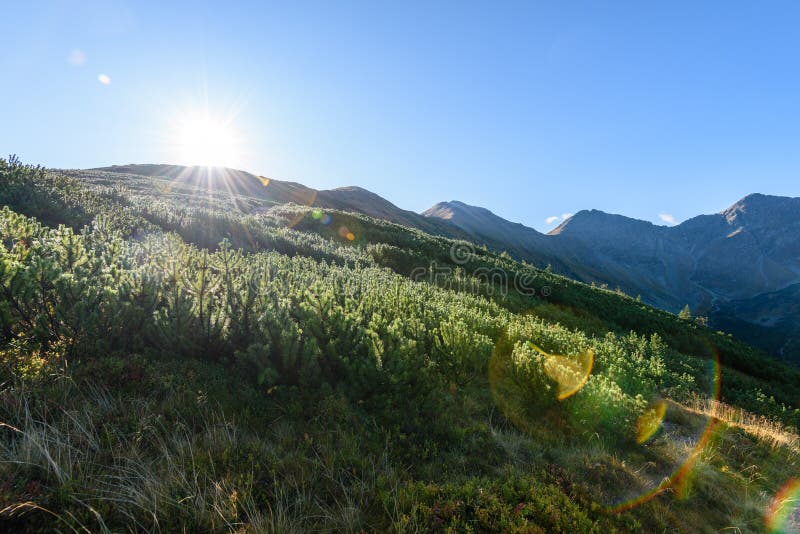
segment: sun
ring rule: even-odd
[[[218,119],[206,113],[184,115],[174,122],[174,144],[180,163],[186,165],[224,167],[235,167],[241,163],[241,152],[242,142],[231,121]]]

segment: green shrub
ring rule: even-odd
[[[645,411],[647,407],[647,401],[641,396],[630,396],[623,391],[618,384],[608,377],[601,375],[592,375],[582,389],[575,395],[566,401],[566,410],[568,411],[571,425],[574,430],[585,435],[591,435],[595,434],[608,443],[614,444],[634,441],[636,436],[636,423],[638,419]]]

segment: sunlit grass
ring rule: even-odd
[[[723,421],[728,425],[740,428],[775,447],[784,447],[800,455],[800,436],[795,429],[788,427],[772,418],[762,415],[756,415],[745,410],[714,399],[695,397],[688,404],[687,408],[695,412]]]

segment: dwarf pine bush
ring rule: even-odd
[[[15,430],[0,426],[0,514],[21,513],[20,496],[48,504],[75,529],[106,516],[119,528],[234,530],[269,524],[308,530],[467,527],[530,529],[538,526],[606,531],[639,523],[607,516],[570,469],[569,454],[624,454],[633,447],[637,420],[659,397],[680,401],[715,396],[718,376],[708,345],[714,341],[722,368],[722,399],[796,425],[796,373],[736,343],[626,297],[590,288],[477,247],[462,265],[450,256],[451,241],[355,214],[333,212],[329,227],[297,205],[265,209],[257,200],[194,194],[176,185],[176,194],[145,179],[98,172],[56,173],[0,159],[0,421]],[[578,372],[564,364],[592,350],[594,365],[572,394],[560,397],[556,378]],[[208,424],[210,405],[254,428],[246,441],[233,438],[236,424]],[[500,281],[473,274],[498,271],[537,290],[532,294],[496,286]],[[119,390],[120,398],[74,395],[78,378],[81,388],[100,383]],[[416,267],[446,266],[435,281],[409,277]],[[495,480],[503,469],[515,470],[512,487]],[[339,237],[337,224],[358,232],[356,241]],[[60,455],[52,465],[36,444]],[[651,529],[665,530],[655,519]]]

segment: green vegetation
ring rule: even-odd
[[[293,206],[264,206],[256,199],[212,194],[163,180],[100,172],[50,172],[11,160],[0,162],[0,262],[0,519],[12,530],[167,531],[439,531],[508,532],[715,531],[728,527],[760,532],[771,498],[797,469],[800,373],[733,339],[611,291],[591,288],[488,251],[359,215]],[[573,363],[592,353],[591,373],[584,377]],[[562,379],[578,385],[576,394],[558,400]],[[636,505],[625,505],[661,487],[665,491]],[[739,408],[720,411],[718,400]]]

